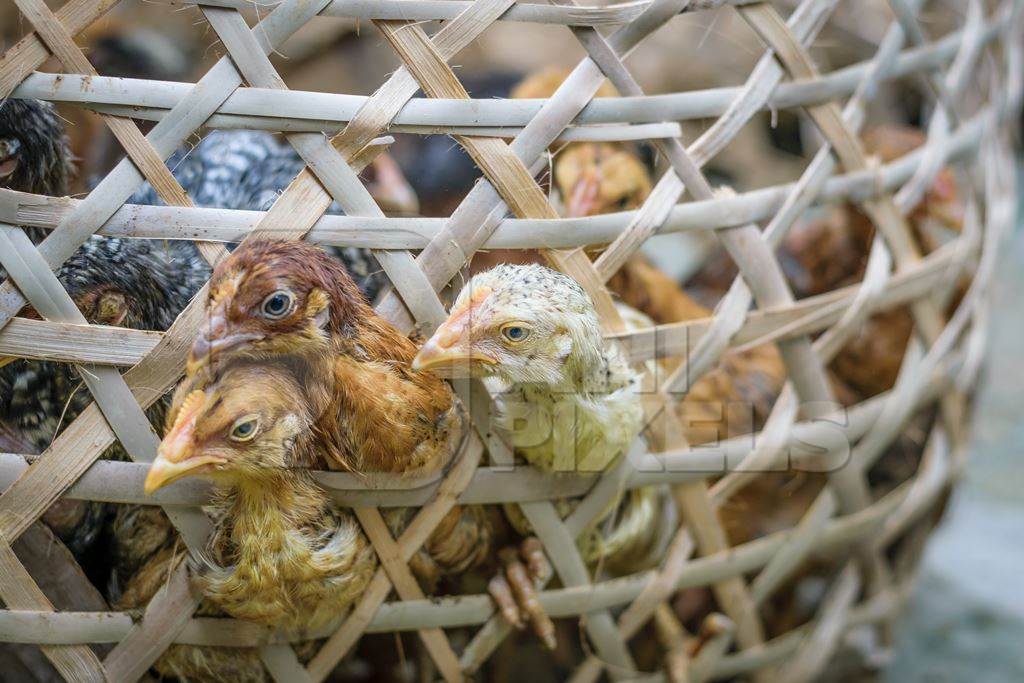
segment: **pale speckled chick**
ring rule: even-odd
[[[498,425],[524,460],[544,470],[602,471],[623,453],[642,428],[643,414],[637,394],[638,375],[615,346],[605,345],[591,298],[571,278],[540,265],[501,265],[473,277],[462,290],[448,318],[422,348],[414,361],[414,369],[429,370],[451,377],[469,376],[490,378],[491,389],[500,391]]]
[[[609,468],[625,453],[642,428],[644,418],[639,392],[640,373],[629,365],[617,346],[605,344],[592,301],[577,283],[565,275],[542,266],[504,264],[474,276],[462,290],[448,318],[422,348],[413,363],[414,369],[435,371],[448,377],[482,377],[496,396],[495,427],[525,461],[545,471],[601,472]],[[614,502],[576,542],[588,562],[653,556],[659,543],[660,493],[655,489],[630,490],[614,528],[604,531],[602,522],[612,514],[618,502]],[[509,548],[501,553],[505,571],[492,579],[489,589],[505,619],[522,629],[527,620],[550,648],[554,646],[553,626],[535,599],[534,587],[517,555],[524,559],[535,581],[545,574],[543,553],[535,539],[527,538],[517,552]],[[505,506],[510,521],[524,536],[532,531],[516,506]],[[558,501],[560,514],[568,514],[574,505],[569,501]]]

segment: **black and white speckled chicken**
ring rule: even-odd
[[[280,193],[303,168],[305,164],[292,147],[279,141],[271,134],[255,131],[213,131],[192,149],[180,149],[167,161],[175,177],[197,206],[264,211],[269,209]],[[343,263],[367,299],[372,302],[386,282],[386,278],[369,250],[354,248],[337,248],[332,251]],[[387,187],[378,192],[371,186],[371,192],[383,205],[390,194],[401,193],[404,180],[399,177],[390,179]],[[131,203],[156,205],[159,201],[154,189],[147,186],[131,198]],[[389,170],[390,159],[378,157],[379,161],[366,170],[379,172]],[[332,204],[329,213],[344,213],[336,204]]]
[[[166,329],[203,284],[209,271],[192,244],[178,242],[164,244],[148,241],[93,237],[58,270],[58,278],[89,322],[158,331]],[[0,423],[8,433],[37,452],[44,451],[61,429],[72,421],[93,400],[75,369],[68,364],[30,360],[15,360],[0,370]],[[44,518],[74,553],[81,554],[95,541],[101,527],[104,506],[80,501],[59,501]],[[150,419],[160,424],[164,403],[158,402],[150,411]],[[119,444],[115,443],[104,457],[124,459]],[[34,311],[27,309],[21,313],[27,317],[35,317]],[[22,448],[9,448],[14,452],[22,452]]]
[[[73,169],[67,140],[58,116],[50,104],[37,100],[6,99],[0,102],[0,187],[29,192],[53,195],[64,193],[69,176]]]
[[[155,331],[166,330],[208,277],[209,269],[192,244],[184,242],[158,243],[96,236],[90,239],[58,269],[57,276],[90,324],[116,325]],[[2,358],[0,368],[0,450],[21,453],[43,452],[64,426],[71,423],[92,399],[74,368],[67,364]],[[35,100],[7,100],[0,105],[0,184],[9,189],[52,196],[65,194],[72,167],[68,143],[60,120],[49,104]],[[105,505],[61,499],[51,507],[43,518],[79,558],[94,544],[102,529]],[[123,452],[116,442],[103,457],[124,458]],[[162,402],[150,409],[156,424],[162,424]],[[26,230],[35,243],[46,237],[43,229]],[[27,317],[38,317],[30,307],[20,313]],[[0,268],[0,279],[7,276]]]
[[[53,196],[66,194],[68,179],[73,169],[68,141],[56,112],[50,104],[37,100],[23,100],[7,99],[0,101],[0,188]],[[27,232],[34,242],[40,241],[45,234],[40,229],[30,228]]]

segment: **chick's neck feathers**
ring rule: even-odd
[[[544,469],[578,469],[591,472],[602,471],[622,454],[639,431],[642,413],[635,394],[639,377],[616,348],[587,345],[577,352],[577,348],[566,358],[562,382],[555,384],[533,383],[511,385],[498,404],[506,409],[519,400],[533,413],[526,430],[514,430],[516,413],[503,411],[498,423],[512,434],[512,443],[528,462]],[[539,439],[546,432],[549,438]]]
[[[325,623],[353,601],[368,581],[373,565],[367,542],[350,516],[339,511],[305,471],[280,469],[259,478],[241,479],[229,487],[220,488],[212,506],[218,528],[211,542],[211,556],[215,563],[204,576],[206,596],[231,615],[281,627],[315,628]]]

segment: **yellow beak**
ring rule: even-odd
[[[435,334],[421,349],[413,361],[412,368],[416,371],[430,371],[447,378],[467,378],[473,376],[472,372],[474,364],[492,366],[497,364],[497,360],[488,355],[467,349],[462,345],[456,345],[452,347],[446,347],[439,343]]]
[[[198,415],[205,402],[205,393],[197,390],[188,395],[181,405],[175,422],[162,441],[158,449],[156,458],[151,465],[144,484],[144,491],[147,495],[181,478],[197,473],[210,465],[225,462],[222,458],[211,456],[195,456],[195,426]]]
[[[0,368],[4,368],[3,367],[18,359],[18,357],[12,356],[0,356]]]
[[[158,456],[152,463],[144,483],[144,491],[146,495],[150,495],[157,490],[187,476],[198,473],[198,471],[206,469],[206,466],[226,462],[222,459],[212,456],[204,456],[191,458],[178,462],[173,461],[163,456],[158,451]]]
[[[473,376],[473,370],[481,365],[492,366],[497,364],[497,359],[473,348],[471,333],[471,325],[475,309],[492,291],[488,288],[484,287],[473,293],[472,297],[460,307],[452,310],[448,319],[440,325],[431,337],[423,346],[413,361],[412,368],[416,371],[430,371],[447,378],[467,378]]]

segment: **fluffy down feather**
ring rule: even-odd
[[[220,366],[217,372],[200,373],[178,387],[169,416],[168,429],[147,479],[146,489],[153,490],[183,477],[201,475],[214,481],[216,494],[207,508],[215,527],[198,577],[206,602],[205,609],[279,628],[295,630],[319,628],[345,611],[366,586],[376,566],[376,557],[351,514],[336,507],[303,469],[307,466],[323,468],[326,463],[315,448],[310,400],[286,367],[239,363]],[[159,671],[195,678],[226,678],[251,652],[233,660],[217,648],[180,648],[171,651],[156,665]],[[133,575],[120,608],[142,606],[156,586],[145,578],[161,567],[167,572],[173,560],[173,534],[167,534],[160,549]],[[185,672],[200,663],[197,671]],[[238,425],[247,425],[244,435]]]

